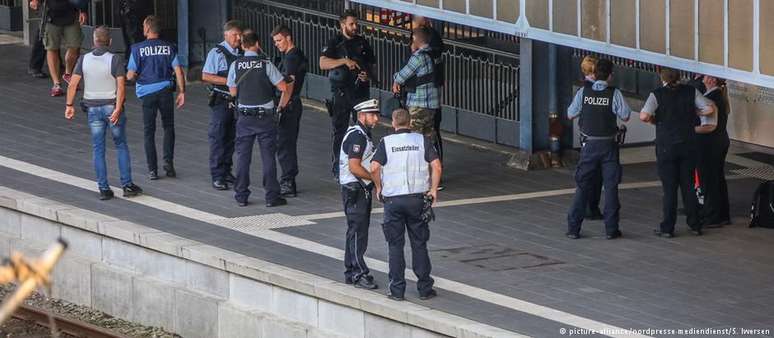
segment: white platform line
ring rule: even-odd
[[[434,277],[438,288],[462,294],[472,298],[561,323],[570,326],[591,330],[614,332],[628,332],[620,335],[609,335],[613,337],[649,337],[631,332],[624,329],[548,307],[532,303],[465,284],[438,277]],[[93,181],[66,174],[32,164],[0,156],[0,165],[5,167],[76,187],[88,190],[96,191]],[[317,254],[343,261],[344,254],[343,250],[293,236],[270,230],[260,230],[248,234],[253,236]],[[124,200],[136,203],[165,212],[227,228],[216,222],[223,221],[224,217],[208,213],[149,196],[140,196]],[[367,262],[372,270],[388,273],[388,263],[367,257]],[[411,270],[406,269],[406,278],[413,281],[417,281]],[[566,194],[568,189],[559,190]],[[521,195],[538,194],[536,193],[520,194]]]

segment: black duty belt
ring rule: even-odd
[[[243,107],[239,107],[237,110],[240,115],[248,117],[256,117],[261,120],[265,116],[269,115],[273,115],[275,109],[269,109],[258,107],[251,108]]]

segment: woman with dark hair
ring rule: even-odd
[[[706,88],[705,97],[713,101],[717,109],[717,126],[709,133],[698,133],[697,138],[700,154],[698,164],[699,173],[705,195],[704,202],[700,212],[700,217],[705,228],[714,228],[730,224],[729,202],[728,191],[725,175],[724,166],[730,143],[729,136],[726,130],[729,112],[729,105],[725,80],[706,75],[703,78],[703,83]]]

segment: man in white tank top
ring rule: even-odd
[[[101,200],[107,200],[113,198],[113,193],[108,182],[107,177],[105,158],[105,135],[109,130],[116,147],[123,197],[132,197],[142,193],[142,189],[133,183],[131,173],[131,161],[125,132],[126,118],[123,109],[125,98],[125,83],[126,77],[122,58],[108,51],[111,40],[108,28],[101,26],[94,29],[94,43],[95,49],[79,58],[73,73],[67,94],[65,115],[66,119],[73,119],[75,115],[74,103],[76,91],[82,78],[84,82],[84,93],[81,105],[88,114],[88,122],[91,132],[91,137],[93,145],[93,161]]]

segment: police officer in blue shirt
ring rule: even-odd
[[[177,108],[181,108],[185,101],[185,77],[177,56],[177,52],[175,46],[158,38],[161,31],[161,21],[155,16],[150,15],[144,19],[143,28],[146,40],[131,46],[127,77],[130,81],[136,79],[136,93],[142,102],[143,110],[145,151],[150,181],[159,179],[155,137],[157,112],[160,112],[164,134],[164,169],[167,177],[175,177],[176,173],[173,163],[175,137],[174,122],[174,106],[176,101]],[[178,97],[174,101],[172,91],[176,80],[177,85]]]
[[[259,56],[258,35],[252,31],[246,31],[242,37],[242,44],[245,49],[245,55],[237,59],[229,68],[227,83],[231,95],[237,98],[238,119],[236,127],[237,174],[234,186],[236,200],[239,206],[246,206],[250,192],[249,188],[250,180],[249,175],[253,146],[257,138],[261,151],[263,182],[266,206],[271,207],[288,204],[286,200],[280,196],[280,187],[277,178],[276,158],[277,150],[277,117],[273,100],[275,87],[282,92],[278,105],[280,111],[288,105],[291,94],[288,90],[288,85],[281,73],[265,56]]]
[[[592,190],[594,176],[601,170],[602,174],[605,197],[604,219],[607,239],[614,239],[623,235],[619,229],[619,208],[618,185],[621,179],[622,171],[619,156],[619,145],[617,141],[618,128],[616,119],[628,122],[631,112],[620,90],[608,85],[612,75],[613,65],[611,61],[603,59],[597,62],[595,69],[595,83],[586,82],[576,95],[567,112],[569,119],[579,118],[580,131],[582,135],[582,148],[575,175],[577,187],[573,203],[568,215],[568,229],[566,236],[571,239],[579,239],[581,226]]]
[[[233,98],[230,94],[226,83],[229,67],[241,54],[240,41],[243,29],[240,21],[230,20],[224,26],[224,40],[209,52],[202,70],[202,81],[211,85],[210,90],[210,106],[212,111],[208,130],[210,153],[209,163],[213,187],[217,190],[228,190],[228,183],[234,183],[235,178],[231,172],[233,161],[235,134],[235,121],[234,107],[232,103]]]

